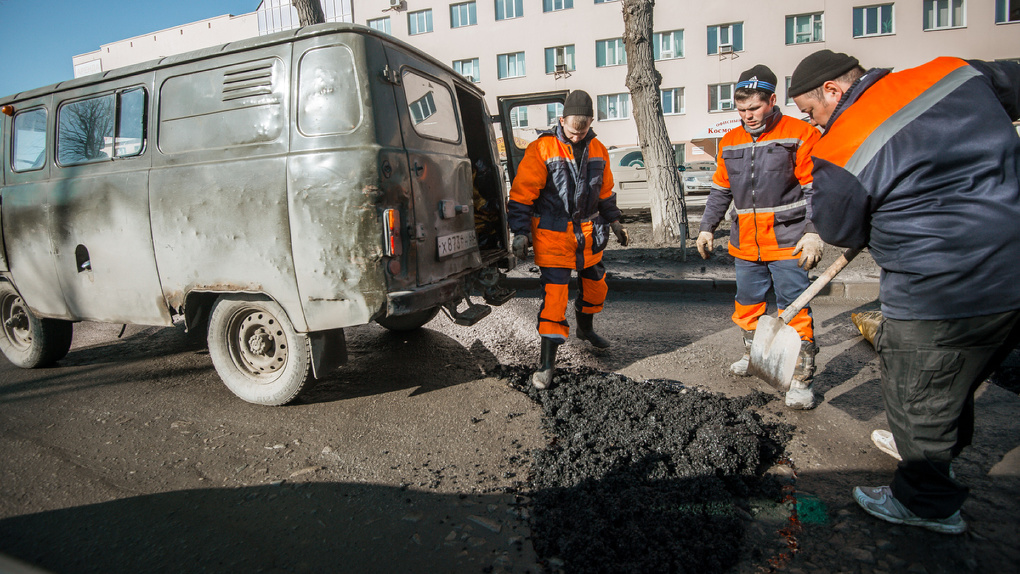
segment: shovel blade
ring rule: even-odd
[[[757,376],[775,388],[784,392],[789,390],[801,347],[801,339],[797,331],[778,318],[763,314],[758,321],[750,351],[748,373]]]

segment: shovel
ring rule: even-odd
[[[787,323],[796,315],[859,253],[861,249],[848,249],[789,306],[776,318],[766,314],[759,318],[750,350],[748,373],[757,376],[775,388],[784,392],[789,390],[801,348],[801,339],[796,330]]]

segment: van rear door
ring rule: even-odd
[[[497,98],[499,113],[499,119],[507,162],[507,170],[509,181],[513,183],[518,165],[523,158],[528,143],[536,138],[534,129],[524,130],[513,125],[514,111],[520,109],[526,110],[531,107],[551,106],[560,105],[558,109],[562,112],[562,105],[569,91],[552,91],[548,92],[501,97]],[[520,111],[516,117],[521,117]],[[526,134],[517,132],[530,132]],[[520,126],[520,120],[516,123]]]
[[[410,226],[416,258],[418,285],[426,285],[440,281],[465,270],[482,266],[474,224],[472,181],[472,172],[455,90],[449,72],[406,53],[395,45],[386,44],[388,66],[384,73],[394,87],[397,105],[397,113],[407,154],[413,200],[414,220]]]

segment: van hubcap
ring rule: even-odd
[[[288,355],[286,334],[279,322],[272,314],[260,309],[249,309],[241,312],[235,317],[231,331],[235,334],[230,343],[232,353],[238,366],[245,372],[254,377],[273,374],[286,367]]]
[[[17,348],[23,350],[29,348],[33,342],[27,310],[20,296],[12,295],[3,300],[0,312],[0,318],[4,334],[10,343]]]

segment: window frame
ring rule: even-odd
[[[1020,23],[1020,0],[995,0],[995,23],[1004,25],[1011,24]],[[1010,19],[1011,12],[1015,12],[1016,19]]]
[[[144,154],[147,148],[148,134],[148,112],[149,94],[147,89],[143,86],[134,85],[110,91],[62,101],[56,109],[54,158],[56,166],[63,167],[71,167],[111,161],[115,159],[124,159],[138,157]],[[62,147],[61,142],[64,132],[62,119],[65,109],[88,101],[99,100],[105,98],[112,98],[110,150],[104,157],[84,158],[79,161],[62,161],[61,156]],[[141,124],[131,124],[140,127],[140,140],[136,151],[129,153],[117,152],[123,145],[124,136],[122,130],[125,124],[122,114],[124,109],[123,100],[125,94],[139,92],[142,98],[140,110],[141,115],[138,119]],[[106,146],[101,149],[105,150]]]
[[[475,0],[450,4],[450,28],[453,29],[477,25],[477,9]],[[462,15],[460,9],[467,9],[468,23],[455,23],[455,13],[458,13],[458,21]]]
[[[495,0],[495,20],[499,21],[515,19],[523,17],[524,11],[523,0]],[[513,7],[513,15],[507,15],[507,7]]]
[[[895,3],[885,3],[862,6],[854,6],[852,17],[852,36],[854,39],[886,36],[895,35]],[[873,33],[867,33],[868,10],[877,10],[878,14],[877,25],[878,31]],[[882,8],[889,8],[889,31],[882,31]],[[861,14],[860,22],[861,28],[861,33],[857,34],[858,18],[858,13]]]
[[[408,20],[408,35],[410,36],[431,33],[434,31],[432,8],[430,8],[408,12],[407,16]],[[427,29],[423,30],[417,30],[418,20],[419,15],[424,16],[424,23]],[[412,20],[416,25],[413,27],[418,31],[412,31]]]
[[[709,95],[709,105],[708,109],[709,113],[728,112],[736,110],[734,98],[735,83],[730,82],[726,83],[712,84],[708,85]],[[719,90],[723,87],[729,87],[729,98],[723,98]],[[713,108],[713,100],[720,106]],[[721,105],[725,102],[730,102],[728,107]]]
[[[923,0],[922,7],[922,31],[936,31],[954,29],[967,28],[966,20],[967,2],[964,0]],[[939,11],[937,4],[941,2],[948,2],[948,14],[950,22],[948,25],[940,25],[937,23]],[[959,12],[962,23],[953,21],[955,18],[953,4],[959,2],[960,8]]]
[[[524,51],[518,51],[509,53],[497,54],[497,77],[499,80],[503,80],[526,77],[526,60]],[[516,75],[508,75],[504,76],[502,70],[505,69],[509,72],[511,55],[515,58],[515,64],[519,64],[521,69],[520,73]],[[501,58],[506,58],[506,66],[501,66]]]
[[[653,33],[653,61],[664,61],[677,59],[681,59],[685,57],[684,35],[684,29],[679,29],[662,32]],[[662,51],[662,39],[668,35],[671,39],[673,56],[667,58],[661,56]],[[657,57],[656,53],[660,54]]]
[[[631,103],[629,91],[610,94],[602,94],[597,96],[596,117],[597,121],[608,121],[629,120],[632,116]],[[626,107],[625,115],[609,116],[609,98],[614,98],[617,111],[622,107]],[[625,101],[625,106],[620,105],[621,101]],[[607,104],[602,106],[603,101]],[[605,109],[605,114],[602,113]]]
[[[478,83],[481,81],[480,66],[480,58],[476,57],[474,58],[469,58],[457,60],[454,60],[451,65],[457,73],[474,83]],[[469,76],[465,75],[462,70],[465,62],[471,62],[473,68],[477,75]],[[461,69],[458,69],[458,64],[460,64]]]
[[[47,164],[47,150],[49,142],[49,131],[48,127],[49,117],[49,111],[46,106],[40,105],[21,110],[18,110],[14,115],[11,120],[10,166],[13,173],[25,173],[37,171],[44,169]],[[41,160],[38,164],[33,164],[27,167],[18,168],[18,134],[20,133],[17,127],[18,119],[38,112],[42,112],[42,130],[37,130],[32,133],[37,133],[41,131],[43,135],[42,142],[42,149],[38,156]]]
[[[576,71],[576,50],[574,44],[549,47],[544,49],[545,61],[545,73],[549,75],[557,73],[556,66],[557,65],[556,50],[564,50],[564,64],[566,67],[565,72],[572,72]],[[552,69],[550,69],[550,63],[552,63]],[[552,54],[552,58],[550,60],[550,54]]]
[[[686,106],[685,87],[675,87],[673,88],[660,89],[660,107],[664,116],[671,116],[686,115]],[[670,98],[670,102],[674,109],[670,112],[666,112],[665,108],[666,96],[667,91],[673,94]],[[676,109],[676,93],[679,92],[679,99],[680,103],[679,110]]]
[[[707,26],[707,55],[717,55],[744,51],[743,38],[743,22],[741,21]],[[729,43],[724,43],[719,41],[723,29],[728,29]],[[721,46],[726,45],[731,47],[730,52],[721,52]]]
[[[510,120],[511,128],[515,129],[528,128],[529,126],[528,111],[528,105],[519,106],[513,107],[510,112]]]
[[[366,25],[373,29],[374,29],[383,33],[390,34],[392,35],[391,30],[391,20],[389,16],[379,18],[371,19],[366,21]],[[381,28],[376,25],[378,23],[385,23],[385,29]]]
[[[558,102],[546,104],[546,117],[548,126],[554,127],[558,124],[557,119],[562,116],[563,108],[563,104]]]
[[[602,68],[627,65],[627,56],[624,42],[622,38],[609,38],[611,39],[596,40],[596,68]],[[614,43],[614,54],[622,54],[622,58],[618,58],[612,63],[605,63],[599,64],[600,57],[604,58],[603,62],[608,62],[608,50],[603,50],[603,48],[608,46],[610,41]],[[601,49],[605,53],[600,53]]]
[[[824,20],[824,12],[814,12],[809,13],[790,15],[786,16],[786,32],[785,45],[798,45],[802,44],[823,42],[825,41]],[[797,18],[811,17],[811,39],[804,41],[798,41],[797,24]],[[815,33],[820,27],[820,37],[816,37]]]
[[[574,0],[543,0],[543,13],[547,13],[573,9],[574,5],[573,4]],[[555,5],[558,1],[561,5],[558,9]]]

